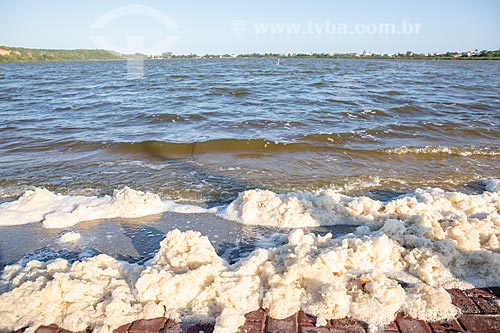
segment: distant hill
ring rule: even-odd
[[[0,46],[0,62],[28,62],[51,61],[77,61],[100,60],[115,60],[126,59],[127,57],[117,52],[104,50],[79,49],[73,50],[40,49],[36,49],[15,47]]]

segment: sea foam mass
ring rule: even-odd
[[[135,190],[126,187],[120,190],[115,190],[112,196],[97,197],[75,196],[56,194],[44,188],[37,188],[26,192],[17,200],[0,204],[0,226],[16,225],[40,222],[47,228],[63,228],[71,226],[83,221],[116,218],[134,218],[163,213],[167,211],[181,213],[204,213],[214,211],[195,206],[178,204],[172,201],[162,201],[158,195]]]
[[[24,265],[16,264],[5,267],[0,284],[0,331],[10,331],[29,326],[28,332],[33,332],[40,325],[54,323],[73,332],[90,328],[95,332],[110,332],[122,324],[138,319],[164,316],[178,321],[215,322],[215,332],[236,332],[245,320],[244,314],[262,307],[274,318],[285,318],[301,310],[318,317],[319,324],[327,319],[348,317],[366,321],[372,331],[393,320],[398,311],[423,320],[438,320],[452,318],[459,314],[445,288],[465,288],[498,285],[500,273],[500,196],[498,179],[483,182],[486,190],[480,194],[467,194],[436,189],[420,189],[387,202],[378,201],[365,197],[353,197],[330,191],[304,192],[277,194],[269,191],[251,190],[244,192],[224,210],[217,210],[217,214],[240,223],[291,228],[281,245],[267,249],[256,249],[248,256],[231,265],[219,256],[209,239],[198,232],[173,230],[167,233],[155,257],[144,265],[133,264],[102,254],[71,263],[61,258],[45,262],[34,260]],[[103,198],[62,196],[43,190],[35,190],[17,200],[0,206],[1,221],[8,225],[7,219],[22,215],[31,206],[33,213],[24,221],[45,223],[52,213],[61,220],[68,215],[72,224],[81,219],[76,212],[84,207],[99,212],[88,216],[102,218],[137,216],[138,211],[158,213],[165,210],[165,203],[156,196],[127,189],[134,199],[130,211],[112,200],[119,194]],[[330,233],[323,235],[307,232],[300,228],[336,224],[359,225],[353,233],[336,238]],[[35,200],[37,191],[44,194]]]

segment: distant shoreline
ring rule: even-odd
[[[410,51],[403,53],[394,54],[352,53],[295,53],[289,54],[270,53],[260,54],[256,53],[232,55],[228,54],[218,55],[213,55],[207,54],[202,56],[194,54],[184,55],[173,55],[169,52],[164,53],[164,55],[149,56],[141,54],[132,54],[128,55],[119,53],[114,51],[85,49],[68,50],[56,49],[37,49],[14,47],[0,46],[0,62],[6,63],[39,62],[68,62],[91,61],[122,61],[131,59],[140,60],[152,60],[191,59],[274,59],[278,58],[285,59],[373,59],[396,60],[500,60],[500,50],[492,51],[485,50],[481,51],[455,52],[448,52],[441,54],[417,54]]]
[[[291,57],[281,58],[282,59],[341,59],[364,60],[376,60],[399,61],[407,60],[412,61],[496,61],[500,60],[500,57],[490,58],[481,58],[479,59],[475,58],[471,59],[465,58],[458,59],[454,58],[386,58],[366,57],[362,58],[352,57],[330,57],[326,58],[314,57]],[[65,63],[88,62],[109,62],[120,61],[125,62],[130,59],[125,58],[121,59],[96,59],[74,60],[33,60],[11,61],[0,60],[0,64],[15,63],[21,64],[24,63]],[[186,57],[177,57],[169,59],[150,59],[146,58],[142,60],[149,62],[185,60],[225,60],[248,59],[277,59],[275,58],[254,57],[220,58],[210,58],[202,57],[198,58]]]

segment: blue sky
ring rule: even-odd
[[[171,51],[177,54],[293,52],[363,52],[391,53],[410,50],[418,52],[442,52],[450,50],[500,49],[500,1],[495,0],[413,1],[290,1],[255,0],[243,2],[219,0],[205,1],[115,1],[103,0],[47,1],[24,0],[8,1],[0,0],[0,45],[40,48],[100,48],[104,45],[119,50],[145,51],[156,54],[158,50]],[[101,24],[96,27],[94,23],[100,19]],[[121,10],[121,15],[112,16]],[[391,30],[384,30],[388,24]]]

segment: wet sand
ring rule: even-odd
[[[159,248],[159,244],[164,238],[166,233],[174,229],[178,229],[182,231],[195,230],[208,237],[218,254],[231,263],[243,258],[257,247],[264,248],[280,245],[282,237],[286,237],[290,229],[267,228],[258,226],[247,226],[225,220],[212,214],[180,214],[168,212],[160,215],[155,215],[134,219],[116,219],[82,222],[70,228],[58,229],[46,229],[39,223],[5,227],[0,227],[0,273],[5,265],[14,263],[18,261],[25,263],[31,260],[49,260],[61,257],[71,261],[102,253],[106,254],[118,259],[136,263],[142,263],[152,258]],[[309,230],[323,234],[331,231],[334,236],[341,236],[353,231],[356,226],[337,225],[329,227],[316,228]],[[78,242],[71,243],[60,243],[60,237],[69,232],[78,232],[81,236]]]

